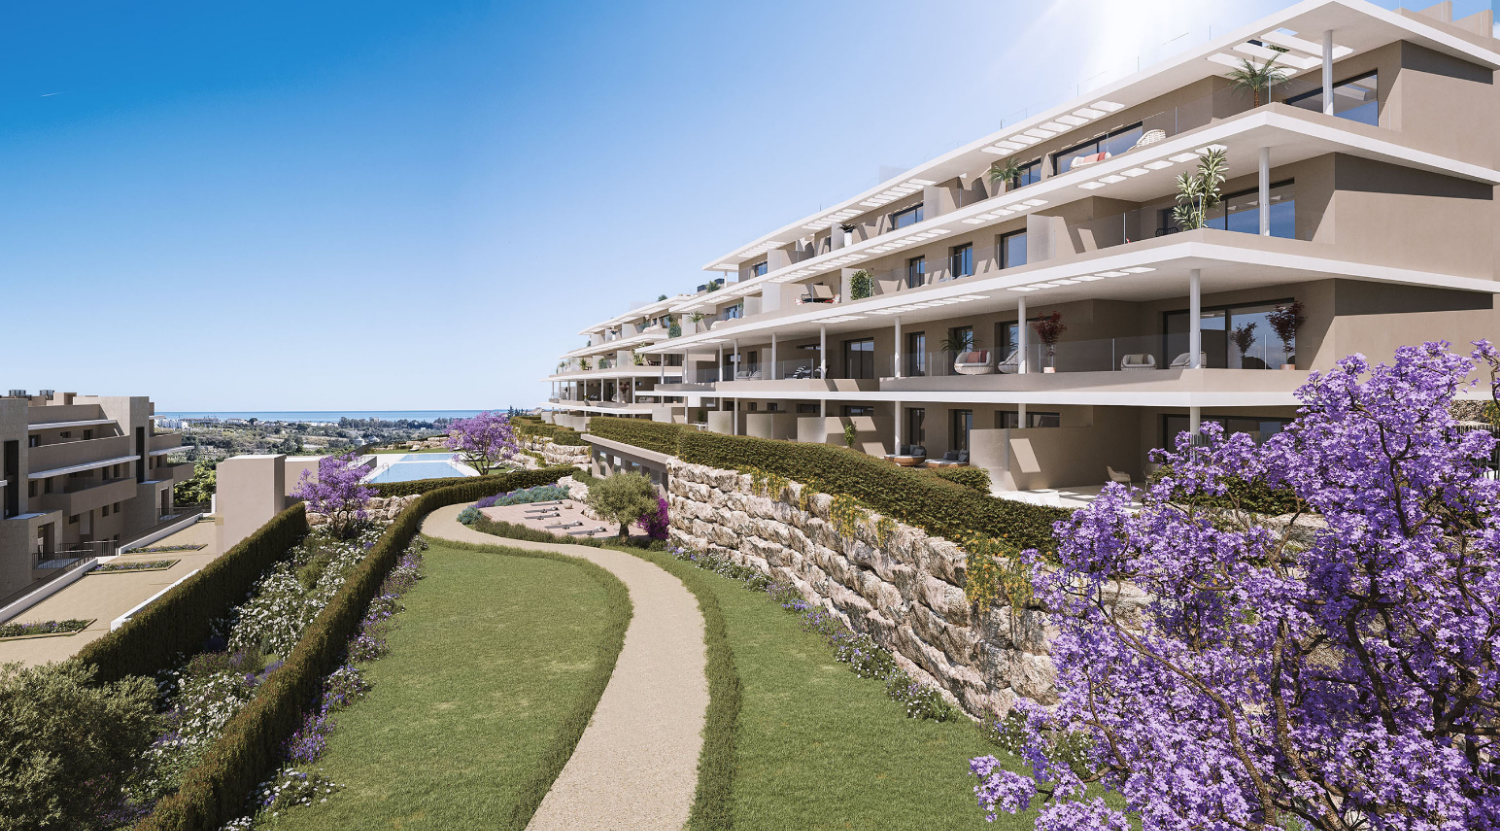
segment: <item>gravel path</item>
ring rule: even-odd
[[[627,586],[634,608],[615,670],[576,749],[528,826],[529,831],[593,828],[628,829],[681,829],[688,817],[694,791],[708,696],[703,620],[694,597],[675,577],[648,562],[622,552],[584,546],[509,540],[471,530],[455,520],[465,505],[453,505],[435,511],[423,521],[422,532],[431,537],[463,542],[552,551],[588,560],[609,570]]]

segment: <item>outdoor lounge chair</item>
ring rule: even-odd
[[[1160,129],[1152,129],[1144,133],[1134,146],[1134,148],[1138,148],[1143,147],[1160,142],[1166,138],[1166,134],[1164,130]]]
[[[584,523],[580,521],[576,521],[571,523],[563,523],[544,526],[549,529],[566,529],[584,526]]]
[[[1095,164],[1111,158],[1111,154],[1107,152],[1098,152],[1100,153],[1091,154],[1074,158],[1069,166],[1069,170],[1075,169]]]
[[[960,353],[955,360],[954,369],[957,373],[965,375],[976,375],[993,374],[995,370],[992,356],[993,350],[978,350],[969,352]]]
[[[1184,352],[1177,356],[1171,363],[1169,368],[1176,369],[1191,368],[1191,360],[1190,353]],[[1200,367],[1207,367],[1206,352],[1200,352]]]
[[[736,372],[735,376],[735,380],[761,380],[762,376],[762,371],[758,368],[750,370],[741,370]]]
[[[1012,350],[1008,356],[996,366],[997,373],[1004,374],[1014,374],[1018,373],[1020,365],[1020,355],[1019,350]]]
[[[969,451],[958,451],[950,450],[944,454],[943,459],[929,460],[928,465],[941,467],[954,466],[967,466],[969,462]]]
[[[1122,371],[1137,370],[1153,370],[1157,367],[1154,355],[1147,353],[1134,353],[1124,355],[1121,360],[1120,368]]]
[[[809,291],[798,301],[801,303],[831,303],[835,301],[835,295],[831,287],[821,284],[814,284],[809,287]]]
[[[918,467],[926,461],[926,448],[919,445],[903,445],[897,447],[897,453],[885,455],[885,459],[904,467]]]
[[[1129,474],[1117,471],[1110,466],[1106,465],[1107,473],[1110,481],[1128,486],[1131,484],[1131,478]]]

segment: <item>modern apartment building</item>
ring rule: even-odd
[[[856,196],[747,242],[705,266],[727,277],[724,287],[667,302],[673,319],[701,315],[694,331],[641,343],[634,352],[647,361],[677,357],[681,381],[658,377],[652,393],[675,406],[651,410],[652,418],[700,421],[721,432],[839,444],[851,423],[865,452],[895,454],[920,445],[931,459],[952,451],[989,470],[999,490],[1035,491],[1103,484],[1108,468],[1141,479],[1151,450],[1210,419],[1263,440],[1295,414],[1295,391],[1309,375],[1354,352],[1387,359],[1400,344],[1500,337],[1494,294],[1500,287],[1500,84],[1500,51],[1490,11],[1453,21],[1449,2],[1421,11],[1390,11],[1359,0],[1307,0],[1250,26],[935,158]],[[1196,222],[1176,216],[1178,177],[1220,152],[1228,164],[1218,203]],[[1227,76],[1246,61],[1282,66],[1289,78],[1260,93],[1238,89]],[[1303,318],[1283,343],[1275,326],[1295,305]]]
[[[128,543],[177,518],[172,496],[173,485],[192,476],[192,464],[170,464],[168,456],[182,447],[179,433],[155,434],[152,423],[154,404],[146,397],[102,397],[44,391],[35,397],[14,389],[0,400],[0,598],[18,592],[77,559],[110,554],[121,544]]]
[[[555,374],[549,378],[552,388],[548,406],[579,414],[605,414],[645,417],[656,416],[669,421],[675,404],[676,415],[682,416],[681,394],[664,395],[659,388],[682,382],[682,360],[680,354],[645,354],[644,349],[672,338],[696,334],[707,329],[707,324],[673,315],[668,310],[689,300],[689,295],[680,295],[634,305],[628,312],[580,331],[587,344],[562,356]],[[723,285],[722,279],[699,288],[703,291]]]

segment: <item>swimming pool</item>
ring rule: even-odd
[[[460,468],[453,462],[454,456],[446,454],[420,453],[418,454],[405,454],[393,461],[389,467],[367,480],[371,483],[402,482],[429,479],[457,477],[471,475],[466,471]]]

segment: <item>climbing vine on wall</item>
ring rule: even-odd
[[[986,611],[997,601],[1005,604],[1015,611],[1025,608],[1032,600],[1034,595],[1029,568],[1019,557],[1019,552],[998,540],[975,535],[962,542],[967,555],[965,590],[966,599],[982,613]]]

